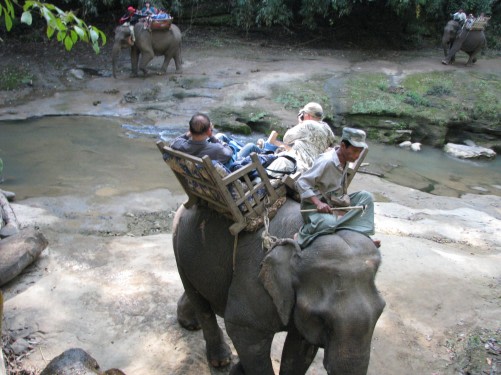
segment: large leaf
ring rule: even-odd
[[[67,36],[64,40],[65,47],[68,51],[72,49],[73,44],[74,44],[70,36]]]
[[[5,22],[7,31],[10,31],[12,27],[12,19],[8,13],[6,11],[4,18],[5,18]]]

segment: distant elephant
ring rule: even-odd
[[[282,354],[280,374],[305,374],[320,347],[324,349],[324,367],[329,375],[366,375],[369,362],[372,336],[375,325],[386,304],[375,287],[375,277],[382,258],[370,237],[353,231],[341,230],[335,234],[320,236],[308,247],[303,250],[291,239],[302,223],[299,204],[289,199],[269,224],[269,234],[284,239],[268,253],[262,246],[261,232],[241,232],[236,239],[229,232],[230,221],[212,210],[203,207],[179,208],[174,219],[173,244],[178,269],[185,291],[178,303],[178,322],[187,329],[203,328],[208,363],[215,367],[227,366],[231,361],[231,351],[216,320],[215,314],[224,317],[225,326],[239,357],[239,362],[232,367],[230,374],[274,375],[270,353],[275,332],[288,331]]]
[[[456,21],[450,20],[444,28],[444,31],[442,39],[442,43],[445,59],[441,62],[446,65],[454,62],[456,53],[460,50],[466,52],[470,57],[465,65],[469,66],[476,62],[478,53],[486,46],[486,39],[483,30],[468,30],[464,28],[461,29],[460,24]]]
[[[162,75],[166,73],[170,60],[174,58],[176,69],[176,73],[182,73],[181,63],[181,46],[182,36],[180,30],[176,25],[172,24],[168,30],[151,30],[145,29],[143,22],[138,22],[134,27],[135,41],[132,45],[131,33],[128,26],[118,26],[115,30],[115,38],[112,53],[113,77],[116,78],[116,73],[118,60],[121,49],[130,48],[131,50],[132,77],[137,77],[138,73],[138,67],[145,75],[147,74],[146,65],[156,56],[164,56],[164,61],[161,70]]]

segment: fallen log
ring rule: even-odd
[[[48,242],[42,233],[32,229],[26,229],[15,235],[5,238],[0,241],[0,286],[10,281],[20,274],[24,269],[33,262],[48,245]]]
[[[5,224],[0,230],[0,239],[14,235],[19,233],[19,225],[16,217],[14,212],[11,207],[7,198],[2,191],[0,194],[0,208],[2,215],[2,219]]]

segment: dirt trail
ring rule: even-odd
[[[172,251],[171,235],[159,227],[159,216],[173,211],[185,199],[181,191],[160,189],[125,195],[118,188],[110,194],[91,193],[79,196],[37,197],[18,202],[13,207],[22,226],[36,225],[44,232],[50,243],[48,251],[20,277],[1,289],[5,292],[5,330],[11,335],[36,342],[23,365],[40,369],[51,359],[70,347],[81,347],[95,357],[103,368],[119,367],[129,375],[200,374],[225,374],[229,371],[214,371],[207,366],[201,332],[187,332],[176,323],[176,302],[182,291]],[[357,175],[351,189],[368,189],[376,195],[377,237],[382,240],[383,263],[377,278],[377,285],[388,304],[375,330],[369,375],[426,374],[453,375],[472,363],[463,345],[482,329],[487,337],[500,328],[501,305],[499,298],[501,283],[501,197],[468,195],[460,199],[434,196],[388,183],[374,176]],[[61,78],[46,77],[46,84],[53,83],[64,91],[22,104],[25,93],[0,94],[0,120],[52,114],[87,114],[129,117],[154,124],[185,123],[194,112],[227,104],[238,105],[249,103],[273,112],[287,123],[294,121],[295,113],[284,110],[268,98],[272,83],[285,80],[306,79],[313,74],[347,74],[351,71],[371,70],[402,74],[418,71],[461,69],[440,64],[441,50],[423,52],[425,56],[396,52],[366,53],[263,46],[259,42],[205,39],[205,45],[191,39],[184,48],[184,75],[128,80],[86,75],[84,80],[75,79],[67,69]],[[187,78],[198,83],[195,96],[184,98],[181,104],[175,100],[172,82]],[[128,102],[123,98],[143,95],[161,80],[155,102],[136,101]],[[500,358],[482,350],[477,365],[489,370]],[[475,69],[500,72],[499,61],[481,59]],[[278,374],[282,335],[278,335],[271,354]],[[324,374],[321,350],[308,374]],[[19,105],[6,105],[17,97]],[[478,369],[469,373],[482,374]]]

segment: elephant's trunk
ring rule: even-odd
[[[116,78],[117,78],[116,74],[118,61],[120,53],[121,48],[120,47],[120,42],[115,42],[115,43],[112,50],[112,69],[113,77]]]

